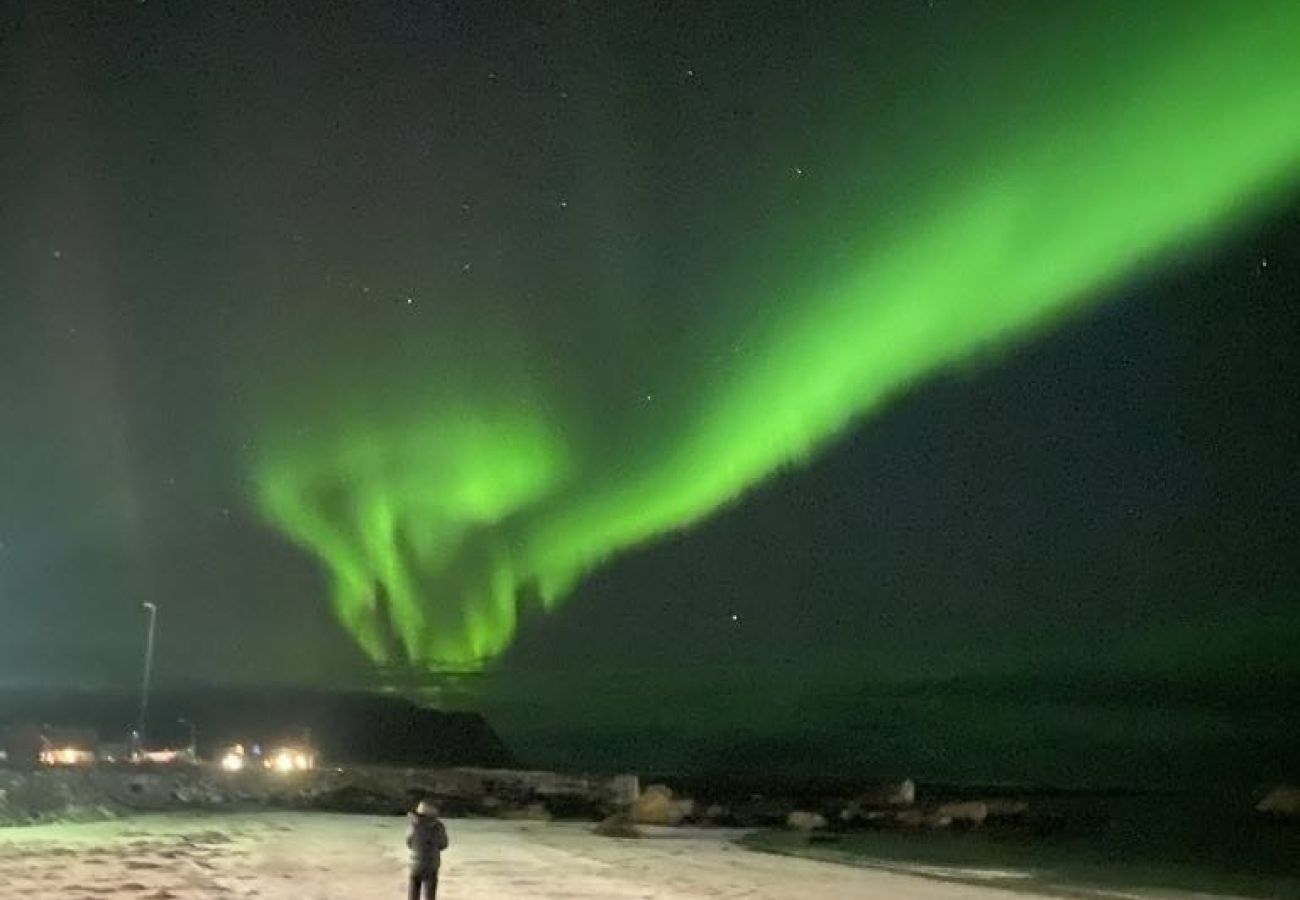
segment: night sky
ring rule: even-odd
[[[169,685],[284,683],[403,691],[484,709],[524,758],[560,765],[908,772],[939,778],[1112,781],[1215,770],[1265,778],[1294,756],[1300,676],[1300,522],[1300,14],[1291,0],[1163,4],[994,2],[696,3],[143,3],[5,4],[0,22],[0,685],[125,686],[137,680],[146,599],[160,606],[159,680]]]

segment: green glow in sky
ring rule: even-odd
[[[522,591],[553,607],[591,570],[630,547],[701,520],[788,464],[801,462],[913,384],[951,365],[1025,339],[1102,297],[1107,289],[1233,227],[1295,182],[1300,155],[1300,16],[1291,2],[1165,4],[1140,22],[1094,21],[1046,30],[1040,45],[971,57],[951,81],[903,91],[906,115],[843,108],[837,122],[862,133],[841,155],[807,163],[828,188],[780,222],[730,222],[754,239],[726,243],[680,338],[625,364],[611,353],[601,368],[569,361],[554,331],[471,323],[423,352],[402,350],[400,371],[357,353],[338,365],[346,374],[315,381],[291,417],[311,430],[297,433],[268,416],[253,473],[263,514],[326,564],[338,617],[373,660],[436,669],[473,669],[502,653],[516,631],[516,599]],[[626,408],[584,402],[583,381],[627,387]],[[582,341],[602,342],[599,323],[577,323]],[[902,133],[903,120],[933,131]]]

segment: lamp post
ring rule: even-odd
[[[136,732],[137,752],[143,752],[149,692],[152,672],[157,612],[157,605],[151,602],[144,602],[142,606],[149,614],[144,659],[143,674],[140,706]]]
[[[188,727],[188,745],[186,751],[189,757],[190,762],[197,762],[197,727],[193,720],[185,718],[180,718],[177,723]]]

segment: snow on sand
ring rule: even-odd
[[[62,900],[370,900],[404,897],[404,820],[372,817],[277,813],[199,817],[163,816],[113,822],[0,830],[0,900],[58,897]],[[622,841],[590,835],[588,826],[487,820],[448,820],[452,846],[445,856],[440,900],[780,900],[859,898],[902,900],[1025,900],[1029,895],[804,860],[753,853],[730,845],[731,833],[712,831],[665,831],[642,841]]]

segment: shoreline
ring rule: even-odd
[[[646,838],[621,841],[593,834],[594,823],[584,819],[494,815],[447,816],[454,830],[507,836],[587,859],[606,858],[624,863],[640,854],[681,857],[685,850],[715,855],[737,851],[747,857],[775,857],[946,884],[1010,891],[1018,895],[1066,897],[1295,897],[1300,900],[1300,875],[1293,863],[1300,855],[1300,828],[1266,820],[1235,804],[1229,814],[1215,796],[1162,793],[1108,792],[1069,796],[1067,808],[1034,807],[1034,813],[977,827],[846,826],[834,817],[814,832],[690,821],[674,826],[638,826]],[[94,823],[69,819],[0,829],[0,862],[6,847],[95,834],[119,835],[177,828],[243,828],[255,832],[266,823],[290,821],[303,825],[337,821],[339,827],[403,827],[399,817],[324,809],[253,809],[227,808],[140,810]]]
[[[309,896],[322,900],[353,900],[361,896],[400,896],[405,866],[403,820],[342,814],[273,812],[252,814],[220,813],[151,815],[89,824],[47,825],[0,831],[0,895],[7,900],[29,900],[90,890],[105,900],[201,900],[214,896],[283,900]],[[586,824],[448,819],[451,846],[445,855],[440,899],[451,900],[490,896],[498,900],[783,900],[802,895],[903,900],[998,900],[1009,895],[994,887],[974,887],[820,861],[752,852],[734,841],[740,835],[732,829],[658,829],[642,840],[598,838]]]
[[[1199,841],[1172,834],[1168,842],[1128,842],[1112,833],[1025,836],[998,829],[951,831],[920,830],[801,834],[787,830],[767,829],[751,831],[738,844],[754,852],[897,873],[949,883],[995,887],[1021,894],[1079,898],[1131,898],[1140,896],[1222,898],[1300,898],[1300,870],[1294,862],[1300,849],[1300,830],[1291,825],[1261,822],[1257,833],[1241,835],[1243,842],[1263,848],[1263,852],[1236,854],[1231,846],[1214,853],[1201,848],[1216,835],[1207,831]]]

